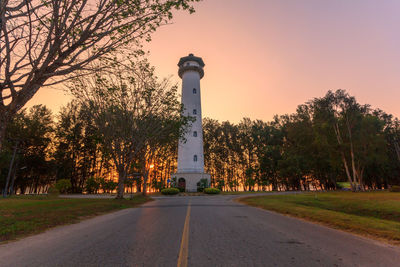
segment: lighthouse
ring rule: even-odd
[[[184,115],[194,117],[195,121],[191,125],[184,137],[180,139],[178,147],[178,160],[177,173],[172,175],[176,180],[179,188],[185,188],[185,191],[190,192],[196,192],[198,184],[202,179],[207,179],[209,186],[210,180],[210,175],[204,172],[203,134],[202,127],[201,93],[200,86],[200,81],[204,74],[204,70],[203,69],[205,65],[201,57],[197,57],[190,53],[189,55],[180,59],[178,64],[179,70],[178,72],[179,76],[182,80],[182,103],[184,107]]]

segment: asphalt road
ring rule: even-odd
[[[203,196],[199,197],[182,197],[160,198],[139,208],[123,210],[84,221],[80,223],[56,228],[39,235],[29,237],[21,240],[0,245],[0,266],[178,266],[245,266],[400,266],[400,248],[381,243],[274,213],[246,206],[232,201],[233,196]]]

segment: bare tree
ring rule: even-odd
[[[34,95],[42,86],[56,84],[71,78],[70,74],[78,70],[93,71],[90,63],[125,45],[131,45],[130,49],[134,50],[140,47],[139,41],[145,39],[150,40],[150,33],[154,32],[157,27],[168,22],[172,17],[172,10],[177,9],[183,9],[193,13],[192,3],[200,0],[0,0],[0,150],[7,125],[11,119]],[[81,75],[88,72],[80,72]]]
[[[117,64],[111,72],[94,74],[83,78],[77,78],[71,86],[73,94],[82,102],[90,116],[94,119],[105,148],[112,158],[118,173],[118,198],[122,198],[124,191],[124,183],[133,163],[140,160],[139,155],[143,155],[143,151],[153,151],[153,147],[173,137],[180,138],[186,130],[191,118],[181,116],[182,106],[178,101],[177,86],[171,86],[168,79],[158,80],[154,74],[154,70],[145,60],[127,65]]]

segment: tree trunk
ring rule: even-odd
[[[363,179],[363,176],[365,167],[362,167],[361,170],[358,171],[358,181],[360,186],[360,190],[365,191],[365,187]]]
[[[354,182],[356,182],[358,177],[359,177],[359,175],[356,169],[355,162],[353,146],[353,143],[351,137],[350,138],[350,144],[351,156],[351,160],[352,168],[353,178]],[[359,189],[357,186],[356,191],[359,191]],[[359,182],[358,183],[359,185]]]
[[[143,190],[142,194],[143,196],[147,196],[147,184],[149,173],[148,169],[147,171],[146,169],[143,173]]]
[[[355,187],[356,191],[359,191],[360,189],[359,173],[357,171],[355,164],[354,147],[353,145],[352,134],[348,118],[346,118],[346,124],[349,136],[350,143],[351,161],[352,166],[353,178],[354,182],[358,181],[358,185],[359,186]]]
[[[400,149],[399,142],[396,140],[394,140],[394,145],[397,156],[397,157],[400,163]]]
[[[346,174],[349,182],[350,182],[350,184],[353,192],[354,190],[355,192],[355,181],[353,181],[353,179],[350,173],[347,163],[345,156],[343,152],[344,151],[341,151],[342,161],[344,165]]]
[[[342,160],[345,168],[345,169],[348,180],[349,181],[353,192],[356,190],[355,183],[355,177],[352,177],[350,173],[348,165],[346,160],[345,155],[342,149],[340,147]],[[336,135],[339,146],[342,146],[343,143],[339,128],[339,126],[336,122],[334,126],[335,135]],[[353,157],[352,158],[353,160]],[[353,173],[354,175],[354,172]]]
[[[16,154],[18,147],[18,140],[15,145],[12,158],[10,164],[6,181],[5,187],[3,193],[3,197],[7,197],[8,193],[8,189],[10,180],[13,167]]]
[[[11,180],[10,191],[9,189],[10,195],[10,196],[14,194],[14,186],[15,180],[19,166],[19,158],[17,158],[17,159],[14,170],[13,175]]]
[[[136,182],[136,188],[137,192],[142,192],[141,183],[141,181],[139,181],[139,178]]]
[[[118,183],[117,191],[117,195],[116,198],[119,199],[123,199],[124,193],[124,188],[126,176],[126,171],[124,170],[119,170],[118,172],[119,176]]]
[[[0,151],[2,151],[2,147],[4,139],[5,139],[6,127],[7,125],[2,121],[4,120],[0,120]]]

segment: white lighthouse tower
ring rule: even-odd
[[[178,64],[179,68],[178,74],[182,80],[182,103],[184,106],[184,114],[194,117],[195,119],[190,128],[185,135],[185,138],[179,141],[178,152],[178,166],[177,173],[172,175],[177,179],[178,187],[182,187],[189,192],[197,192],[197,184],[202,179],[207,179],[209,185],[210,181],[210,175],[205,173],[204,172],[203,136],[202,127],[200,79],[204,76],[203,68],[205,65],[202,59],[191,54],[187,56],[181,58]]]

